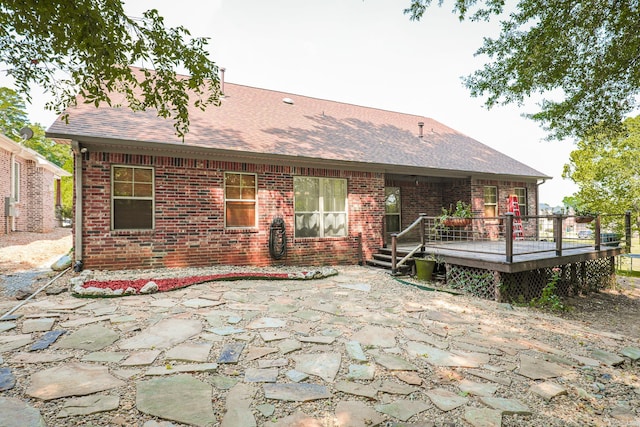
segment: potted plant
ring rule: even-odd
[[[578,223],[589,223],[593,221],[598,214],[595,212],[590,211],[587,209],[576,209],[575,212],[575,222]]]
[[[422,257],[418,257],[414,258],[415,265],[416,269],[416,279],[424,281],[431,281],[433,272],[438,261],[436,254],[427,253]]]
[[[442,207],[442,214],[439,218],[442,225],[446,227],[464,227],[471,224],[472,212],[471,205],[459,200],[456,204],[455,208],[451,207],[448,209]]]

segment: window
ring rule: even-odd
[[[498,215],[497,202],[497,187],[493,186],[484,186],[484,217],[495,217]]]
[[[343,179],[337,179],[306,177],[294,177],[295,209],[295,237],[338,237],[347,235],[347,202],[347,181]]]
[[[112,230],[129,230],[154,229],[154,168],[145,167],[113,166],[112,171]]]
[[[228,228],[239,228],[256,227],[257,217],[256,201],[257,189],[257,179],[255,174],[237,173],[225,173],[224,177],[225,195],[225,226]]]
[[[525,188],[515,188],[513,193],[517,196],[520,214],[522,216],[526,216],[528,215],[527,206],[527,189]]]
[[[400,197],[400,187],[385,187],[385,222],[386,232],[397,232],[401,231],[400,208],[401,208]]]
[[[16,203],[20,201],[20,194],[21,168],[21,164],[17,162],[13,162],[13,179],[12,187],[13,197]]]

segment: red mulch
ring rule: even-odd
[[[212,281],[244,279],[285,279],[289,278],[289,273],[226,273],[222,274],[216,274],[210,275],[178,278],[156,279],[115,280],[102,281],[92,280],[84,282],[82,287],[87,288],[91,287],[114,290],[132,288],[139,292],[145,284],[151,281],[155,282],[158,286],[158,291],[163,292],[177,289],[201,283]]]

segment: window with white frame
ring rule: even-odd
[[[111,218],[113,230],[131,230],[154,229],[154,169],[150,167],[126,166],[114,166],[112,168],[112,192],[112,213]]]
[[[341,237],[347,235],[347,179],[306,177],[294,177],[295,211],[295,237]]]
[[[489,217],[496,217],[498,214],[498,210],[497,201],[498,201],[497,194],[497,187],[493,186],[484,186],[484,216],[488,218]]]
[[[257,221],[257,179],[256,174],[244,173],[236,173],[226,172],[224,176],[225,212],[225,226],[228,228],[251,228],[256,227]]]
[[[520,214],[522,216],[527,216],[528,214],[527,203],[527,189],[523,187],[516,187],[514,190],[514,194],[517,195]]]
[[[20,202],[20,192],[21,170],[21,163],[14,161],[13,166],[13,179],[12,188],[13,198],[15,202]]]

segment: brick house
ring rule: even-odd
[[[133,112],[128,109],[80,103],[69,110],[69,124],[57,120],[47,131],[49,137],[70,140],[75,153],[75,178],[76,192],[74,241],[76,260],[93,269],[147,268],[216,265],[298,265],[353,264],[368,258],[385,240],[385,232],[398,230],[413,222],[421,212],[438,216],[442,208],[461,200],[472,203],[475,214],[496,216],[506,210],[506,197],[514,192],[521,196],[523,214],[537,212],[539,182],[549,177],[430,118],[227,83],[220,107],[190,111],[190,131],[183,141],[176,136],[171,122],[157,117],[154,111]],[[272,227],[277,217],[284,223],[286,243],[278,229]]]
[[[14,231],[21,231],[41,233],[51,232],[57,224],[56,213],[56,205],[60,206],[60,178],[71,175],[66,171],[45,159],[42,155],[0,134],[0,190],[3,216],[0,231],[0,235],[7,234]]]

